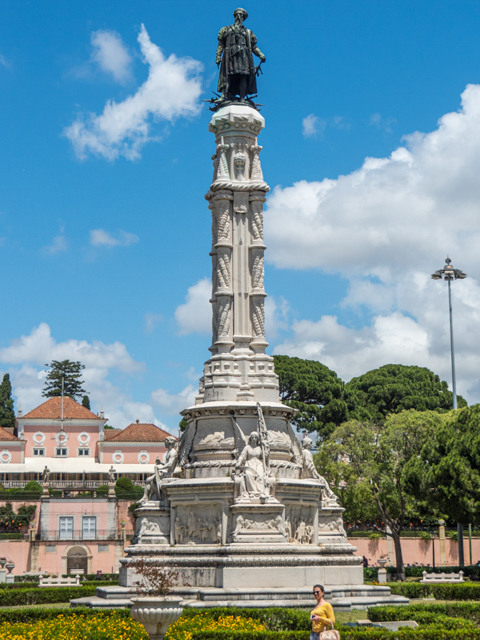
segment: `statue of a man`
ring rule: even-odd
[[[260,58],[261,62],[265,62],[266,58],[257,45],[257,39],[253,32],[242,25],[248,15],[245,9],[237,8],[234,12],[234,24],[222,28],[218,35],[218,45],[216,55],[216,64],[220,67],[218,83],[218,91],[227,99],[233,99],[237,96],[244,102],[246,95],[252,95],[257,92],[256,81],[256,71],[252,54]]]
[[[144,503],[155,498],[160,499],[162,483],[163,480],[172,476],[176,468],[178,455],[176,438],[170,436],[165,439],[165,445],[167,449],[163,462],[162,462],[157,457],[156,461],[154,474],[146,479],[144,495],[140,501],[140,503]]]
[[[50,471],[46,465],[42,473],[42,480],[44,484],[45,484],[49,483]]]

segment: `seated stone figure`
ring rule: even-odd
[[[165,445],[167,449],[163,462],[160,462],[159,458],[156,459],[155,470],[153,475],[149,476],[146,480],[144,495],[140,501],[141,504],[153,500],[158,500],[162,499],[162,481],[172,476],[176,468],[178,455],[176,438],[172,437],[167,437],[165,441]]]
[[[322,487],[322,492],[332,501],[337,501],[337,497],[330,488],[328,483],[318,472],[315,467],[311,451],[312,441],[309,437],[305,437],[302,442],[302,466],[301,479],[307,479],[309,478],[321,481]]]

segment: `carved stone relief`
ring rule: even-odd
[[[265,329],[264,328],[265,321],[264,306],[264,301],[263,297],[261,298],[252,299],[252,319],[253,335],[256,337],[263,337]]]
[[[264,284],[264,259],[263,255],[256,255],[253,260],[252,271],[252,289],[259,289],[263,290]]]
[[[297,544],[312,544],[314,535],[313,516],[312,508],[308,507],[290,507],[287,508],[285,525],[287,532],[287,537],[289,542]]]
[[[226,296],[218,297],[216,306],[217,325],[217,334],[219,339],[221,338],[230,337],[230,326],[231,304],[231,298]]]
[[[234,191],[234,200],[233,202],[234,212],[238,214],[245,214],[248,212],[249,202],[249,196],[248,192],[242,191]]]
[[[246,174],[245,176],[247,158],[244,153],[237,153],[234,157],[234,169],[235,173],[234,176],[235,180],[240,181],[246,181]]]
[[[224,289],[230,288],[231,282],[231,270],[229,250],[219,250],[217,260],[216,280],[219,288]]]
[[[234,445],[234,437],[225,438],[225,433],[218,431],[213,433],[209,434],[198,442],[198,446],[205,447],[219,448],[230,447]]]
[[[230,177],[226,155],[226,151],[231,147],[227,144],[222,143],[217,145],[217,166],[216,179],[229,179]]]
[[[251,176],[250,177],[252,181],[263,181],[263,174],[259,157],[259,154],[262,149],[262,147],[258,145],[253,145],[251,149],[253,155],[252,160]]]
[[[343,520],[341,516],[334,516],[329,518],[328,517],[320,518],[318,526],[319,532],[324,533],[339,533],[343,536],[347,536],[343,524]]]
[[[226,240],[230,239],[231,222],[230,221],[230,205],[229,200],[222,199],[217,202],[216,219],[217,219],[216,232],[216,241]]]
[[[221,513],[219,507],[191,506],[178,506],[176,510],[176,516],[174,526],[174,531],[176,544],[185,544],[189,543],[200,544],[216,544],[221,543]]]
[[[282,516],[278,514],[276,517],[266,520],[261,517],[254,514],[249,514],[249,518],[239,514],[236,518],[234,531],[232,533],[232,541],[235,542],[240,536],[246,532],[253,534],[264,535],[270,532],[277,533],[277,532],[286,537],[287,535],[283,521]]]
[[[254,240],[263,240],[263,201],[254,199],[256,200],[251,200],[252,214],[251,225],[252,223],[252,235]]]

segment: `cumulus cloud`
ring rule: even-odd
[[[0,363],[7,366],[16,398],[17,411],[21,406],[24,414],[46,400],[42,395],[46,375],[45,364],[55,360],[63,360],[68,359],[82,362],[86,367],[82,374],[85,388],[89,393],[93,410],[97,412],[103,407],[110,424],[118,428],[123,428],[137,419],[164,427],[150,403],[135,401],[109,380],[110,373],[119,371],[133,376],[143,369],[143,364],[134,360],[130,355],[124,345],[118,342],[108,344],[98,341],[92,342],[73,340],[58,342],[52,337],[50,329],[46,323],[42,323],[28,335],[12,341],[11,345],[0,350]]]
[[[171,123],[178,118],[196,115],[200,110],[201,81],[199,75],[202,70],[201,62],[186,57],[180,58],[172,54],[166,57],[158,46],[152,43],[143,24],[138,37],[144,64],[149,65],[148,79],[137,89],[136,93],[119,102],[108,100],[103,111],[100,115],[92,113],[80,114],[74,122],[64,130],[64,134],[72,143],[77,157],[84,160],[90,153],[112,161],[122,156],[129,160],[138,160],[143,147],[148,141],[160,139],[158,133],[152,134],[152,123],[159,121]]]
[[[113,31],[105,30],[99,30],[91,33],[91,43],[93,48],[92,59],[105,73],[110,73],[117,82],[123,83],[130,79],[132,74],[131,69],[132,59],[119,34]]]
[[[480,198],[480,85],[469,85],[462,94],[460,110],[442,116],[435,131],[406,136],[402,145],[386,158],[367,158],[360,169],[335,180],[302,181],[285,188],[277,187],[270,198],[265,223],[265,234],[269,248],[267,259],[280,268],[313,269],[347,278],[350,285],[342,307],[367,313],[368,325],[358,329],[343,326],[336,318],[306,319],[292,324],[292,338],[276,346],[275,353],[287,353],[320,359],[347,379],[390,361],[427,366],[450,381],[447,292],[445,283],[430,281],[430,274],[441,266],[448,253],[454,265],[469,273],[469,279],[453,283],[458,390],[472,400],[480,401],[480,377],[477,366],[480,350],[476,336],[480,313],[480,289],[475,276],[480,268],[478,209]]]
[[[42,323],[37,327],[35,327],[29,335],[24,335],[12,341],[10,346],[0,349],[0,362],[12,364],[20,364],[27,363],[43,365],[53,360],[61,360],[68,359],[82,362],[86,367],[97,368],[116,368],[127,373],[140,370],[143,366],[132,358],[123,344],[119,342],[108,344],[98,341],[90,343],[84,340],[77,340],[73,339],[60,343],[56,342],[47,323]]]
[[[90,231],[90,244],[95,247],[105,247],[109,248],[130,246],[139,242],[139,237],[135,234],[120,230],[114,234],[102,229],[94,229]]]
[[[288,318],[290,307],[288,301],[281,296],[279,300],[269,295],[265,300],[265,327],[266,335],[270,338],[276,337],[281,330],[286,330],[288,327]]]
[[[304,137],[314,137],[323,133],[326,127],[326,123],[325,120],[321,119],[313,113],[312,113],[302,119],[302,129]]]
[[[196,396],[198,392],[198,387],[194,387],[191,383],[180,392],[176,394],[172,394],[162,388],[160,388],[152,392],[151,397],[152,401],[160,407],[163,413],[172,414],[177,414],[182,410],[194,404]]]
[[[208,278],[204,278],[188,289],[185,303],[178,306],[175,312],[175,317],[180,335],[195,333],[211,333],[212,312],[209,300],[211,296],[211,282]]]

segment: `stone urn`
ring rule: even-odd
[[[381,568],[384,568],[388,561],[388,559],[386,558],[379,558],[377,561]]]
[[[132,616],[136,621],[141,623],[152,640],[163,640],[169,626],[181,617],[183,609],[181,605],[182,599],[174,597],[146,596],[132,598],[133,605],[130,610]]]

